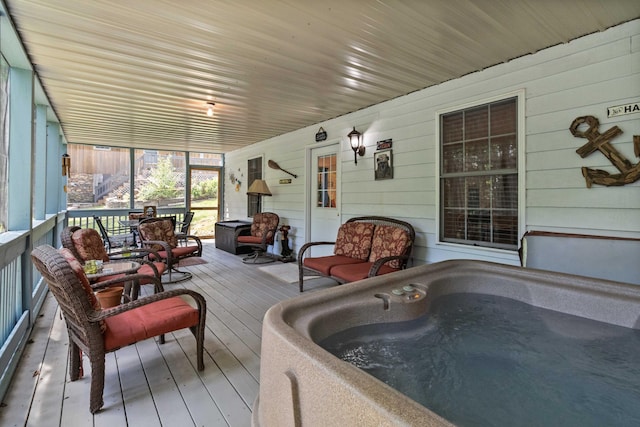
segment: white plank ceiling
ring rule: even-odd
[[[226,152],[375,104],[588,34],[640,17],[640,0],[326,0],[322,1],[300,0],[179,0],[4,0],[69,142],[127,147],[214,152]],[[206,102],[216,102],[214,117],[206,116]]]

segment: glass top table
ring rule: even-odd
[[[103,263],[102,270],[96,273],[86,275],[89,280],[95,280],[102,277],[120,274],[131,274],[136,273],[141,266],[141,264],[137,262],[133,261],[117,261],[113,262],[107,262]]]

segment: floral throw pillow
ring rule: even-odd
[[[104,247],[104,243],[101,237],[97,231],[93,229],[82,229],[74,232],[71,237],[77,252],[81,257],[83,261],[92,260],[101,260],[105,262],[109,261],[108,255]]]
[[[264,213],[259,213],[254,216],[253,221],[251,227],[251,235],[255,237],[259,237],[261,238],[267,233],[273,230],[277,227],[279,219],[276,215],[268,215]],[[267,235],[269,240],[274,236]]]
[[[164,220],[160,221],[145,222],[140,224],[138,228],[143,240],[150,240],[163,241],[169,244],[171,248],[177,247],[177,239],[175,235],[173,224],[171,220]],[[166,249],[160,245],[154,245],[151,249],[158,251],[163,251]]]
[[[367,260],[370,254],[373,232],[375,225],[371,223],[361,222],[348,222],[340,226],[336,240],[334,251],[334,255],[340,255],[363,260]]]
[[[380,225],[376,227],[373,237],[371,252],[369,258],[369,262],[374,262],[381,258],[391,256],[402,256],[411,243],[408,233],[399,227]],[[401,268],[401,260],[392,260],[386,264],[393,268]]]

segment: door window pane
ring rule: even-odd
[[[317,159],[317,206],[325,208],[336,208],[337,156],[336,154],[329,154],[331,155],[319,156]]]

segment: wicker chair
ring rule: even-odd
[[[187,211],[184,216],[183,221],[177,223],[176,236],[180,244],[187,245],[187,237],[189,234],[189,229],[195,213],[192,211]]]
[[[125,244],[131,245],[135,245],[136,240],[134,232],[128,232],[122,233],[120,228],[118,229],[119,233],[113,233],[117,230],[107,230],[107,229],[102,221],[101,217],[96,215],[94,218],[94,223],[97,224],[101,235],[104,242],[105,247],[108,252],[118,248],[122,248]]]
[[[92,229],[82,229],[76,226],[71,226],[63,229],[60,235],[63,247],[67,248],[83,266],[87,260],[101,260],[104,262],[113,262],[118,260],[122,260],[123,251],[115,251],[108,253],[102,244],[102,240],[96,230]],[[131,299],[137,299],[140,285],[155,284],[156,282],[150,277],[155,277],[161,280],[162,275],[166,269],[166,264],[160,261],[153,262],[144,258],[155,254],[155,258],[159,258],[158,254],[152,250],[140,248],[129,248],[130,256],[142,265],[137,273],[146,276],[139,281],[134,283],[132,288],[129,294]],[[91,286],[97,287],[104,284],[102,282],[109,281],[121,275],[112,275],[99,278],[97,283]],[[155,287],[154,292],[161,292],[164,290],[161,283]]]
[[[178,246],[178,241],[175,231],[175,220],[168,217],[160,218],[149,218],[139,221],[138,230],[142,247],[156,251],[157,255],[167,266],[167,280],[163,279],[163,283],[173,283],[192,278],[191,273],[177,269],[179,261],[188,257],[200,257],[202,254],[202,245],[201,241],[198,237],[189,235],[184,235],[185,246]],[[149,259],[156,260],[156,255],[152,254]],[[173,273],[178,273],[177,279]]]
[[[82,376],[82,351],[90,359],[91,369],[90,411],[94,413],[102,408],[105,371],[105,354],[148,338],[160,336],[160,343],[164,344],[164,334],[189,327],[196,339],[197,351],[197,367],[200,371],[204,369],[203,354],[206,311],[206,301],[199,293],[185,289],[178,289],[154,294],[110,309],[100,310],[91,288],[79,262],[69,262],[54,248],[47,244],[33,249],[31,256],[34,265],[42,275],[59,305],[66,323],[69,339],[69,364],[70,380],[74,381]],[[189,296],[195,303],[197,308],[192,307],[180,296]],[[127,280],[139,275],[131,275]]]
[[[264,212],[255,214],[251,226],[249,235],[241,234],[237,236],[237,247],[248,246],[253,250],[253,253],[243,259],[243,262],[248,263],[260,264],[274,262],[274,258],[263,256],[269,245],[273,245],[275,236],[279,222],[279,215],[269,212]]]

